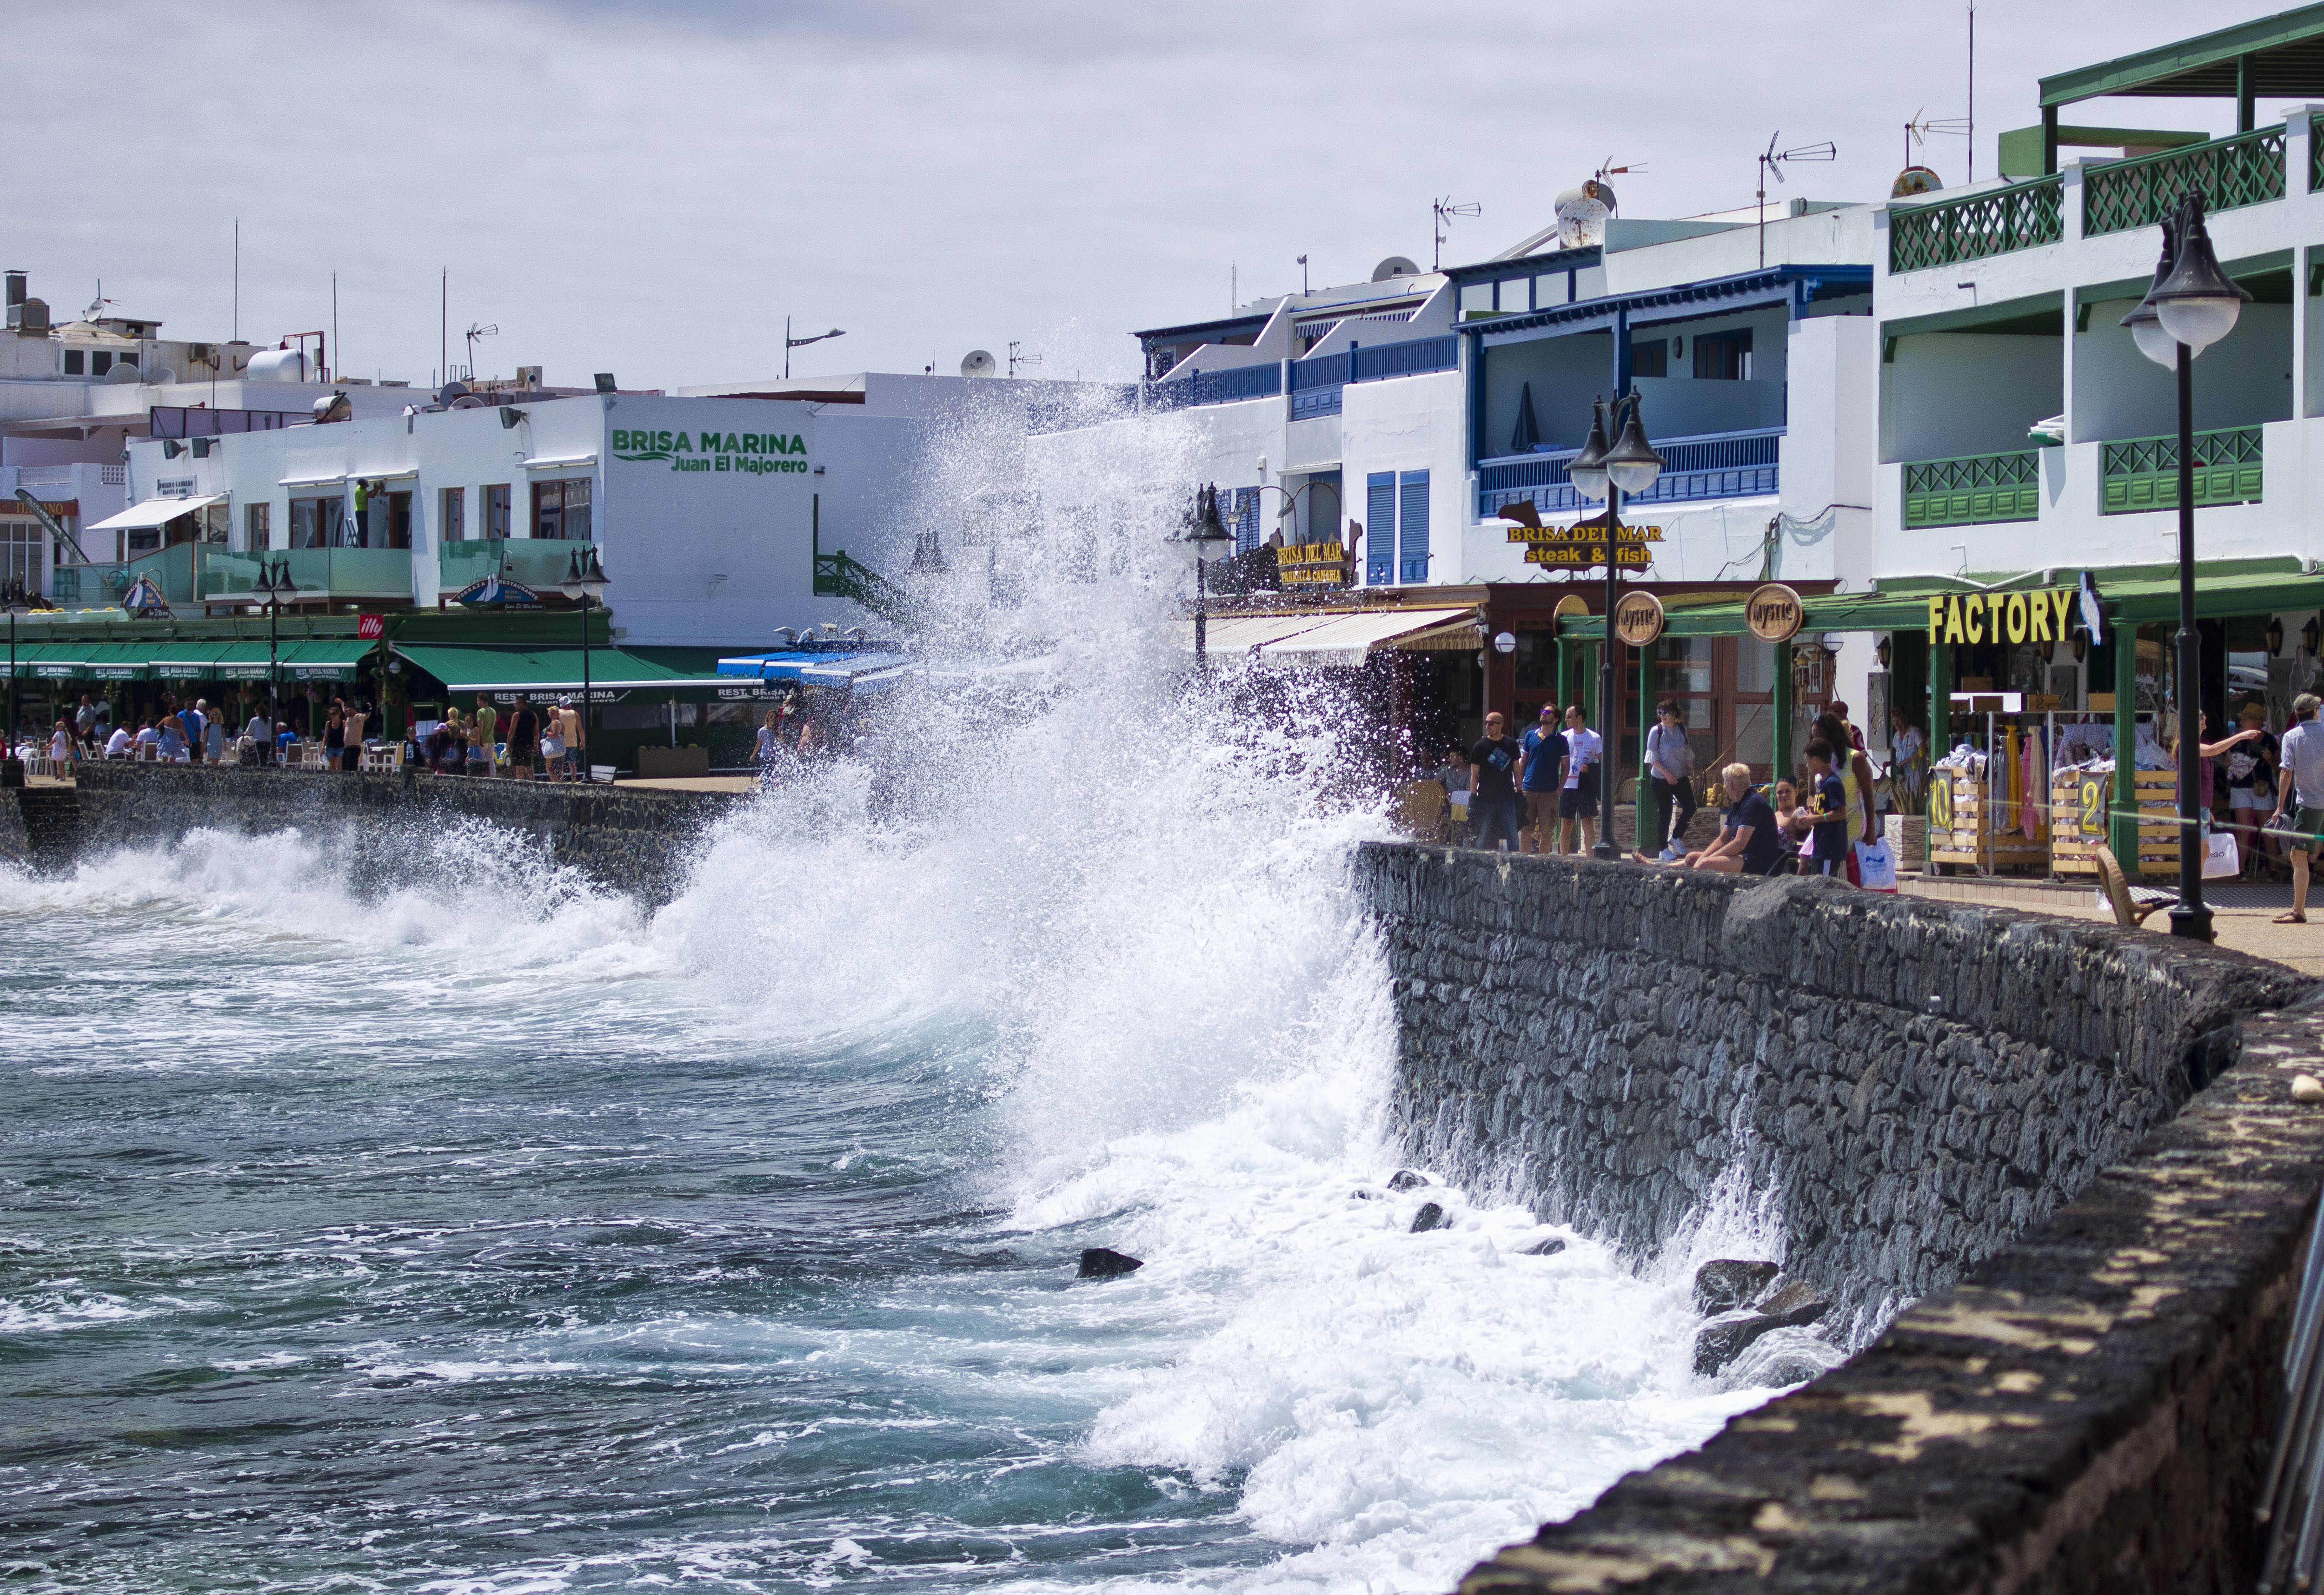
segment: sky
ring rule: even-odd
[[[60,321],[97,297],[196,341],[338,327],[332,364],[346,374],[435,381],[447,320],[455,365],[469,326],[498,327],[474,346],[481,376],[536,364],[556,385],[609,370],[631,388],[779,376],[787,314],[798,333],[847,330],[792,355],[795,374],[956,369],[970,349],[1039,357],[1025,376],[1129,379],[1139,370],[1133,330],[1224,315],[1234,301],[1299,288],[1362,281],[1390,254],[1430,260],[1432,197],[1479,204],[1482,216],[1452,223],[1445,263],[1482,259],[1546,225],[1555,195],[1609,161],[1646,171],[1613,179],[1626,216],[1675,217],[1750,204],[1759,149],[1833,140],[1837,161],[1794,168],[1785,195],[1877,200],[1904,162],[1906,120],[1965,114],[1969,17],[1960,4],[1413,4],[1408,0],[1179,0],[1134,6],[1068,0],[489,0],[182,5],[0,0],[18,70],[5,102],[9,267],[25,269]],[[1976,170],[1990,177],[1998,133],[2037,121],[2036,78],[2274,10],[2242,5],[2200,17],[2163,0],[1993,0],[1977,11]],[[2110,101],[2077,109],[2090,123],[2230,131],[2226,102]],[[1967,141],[1939,135],[1923,158],[1950,183],[1965,176]]]

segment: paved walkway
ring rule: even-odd
[[[2324,978],[2324,880],[2310,893],[2310,924],[2278,927],[2272,920],[2291,906],[2290,885],[2213,882],[2206,889],[2207,904],[2214,910],[2214,933],[2219,945],[2286,964],[2301,972]],[[2070,887],[2043,882],[1926,878],[1905,873],[1900,882],[1907,893],[1943,899],[1985,902],[2031,911],[2111,923],[2112,912],[2098,902],[2094,887]],[[2157,915],[2144,922],[2148,933],[2168,935],[2168,916]]]

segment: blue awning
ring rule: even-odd
[[[797,680],[805,669],[857,656],[849,652],[790,650],[761,655],[721,658],[717,663],[717,674],[725,677],[739,677],[766,680]]]
[[[797,678],[806,686],[844,686],[875,673],[898,669],[911,663],[908,656],[895,653],[871,653],[835,659],[828,655],[823,656],[823,661],[800,669]]]

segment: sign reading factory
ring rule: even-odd
[[[1509,543],[1526,545],[1526,562],[1534,565],[1575,568],[1604,564],[1606,557],[1606,521],[1603,516],[1568,526],[1530,527],[1514,523],[1507,530]],[[1617,564],[1625,568],[1645,568],[1652,564],[1653,555],[1647,546],[1664,540],[1661,526],[1619,526],[1617,542]]]
[[[1337,541],[1283,547],[1275,551],[1278,579],[1283,585],[1320,585],[1344,586],[1350,584],[1351,569],[1344,545]]]
[[[2078,596],[2076,588],[2059,588],[2035,591],[1983,592],[1932,595],[1928,600],[1930,641],[1936,644],[2052,642],[2070,640],[2069,615]]]
[[[794,433],[775,433],[629,429],[614,429],[610,435],[613,457],[629,463],[668,462],[669,470],[679,472],[733,472],[754,475],[804,474],[810,470],[803,436]]]

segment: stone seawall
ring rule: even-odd
[[[2181,1108],[2235,1056],[2237,1016],[2295,1000],[2315,983],[2279,965],[2141,931],[1872,894],[1807,879],[1763,882],[1568,860],[1374,844],[1357,867],[1386,938],[1401,1040],[1394,1111],[1410,1155],[1471,1188],[1526,1202],[1545,1220],[1575,1223],[1637,1254],[1651,1254],[1702,1213],[1721,1183],[1772,1203],[1785,1231],[1785,1268],[1823,1288],[1845,1310],[1836,1327],[1864,1334],[1901,1300],[1927,1295],[2064,1203]]]
[[[82,847],[176,837],[195,827],[259,831],[353,825],[361,832],[456,816],[482,820],[535,837],[551,861],[580,868],[601,883],[659,905],[683,886],[687,850],[702,831],[744,799],[734,795],[429,776],[412,768],[394,774],[305,772],[220,767],[115,764],[84,765],[78,778],[78,833]]]

